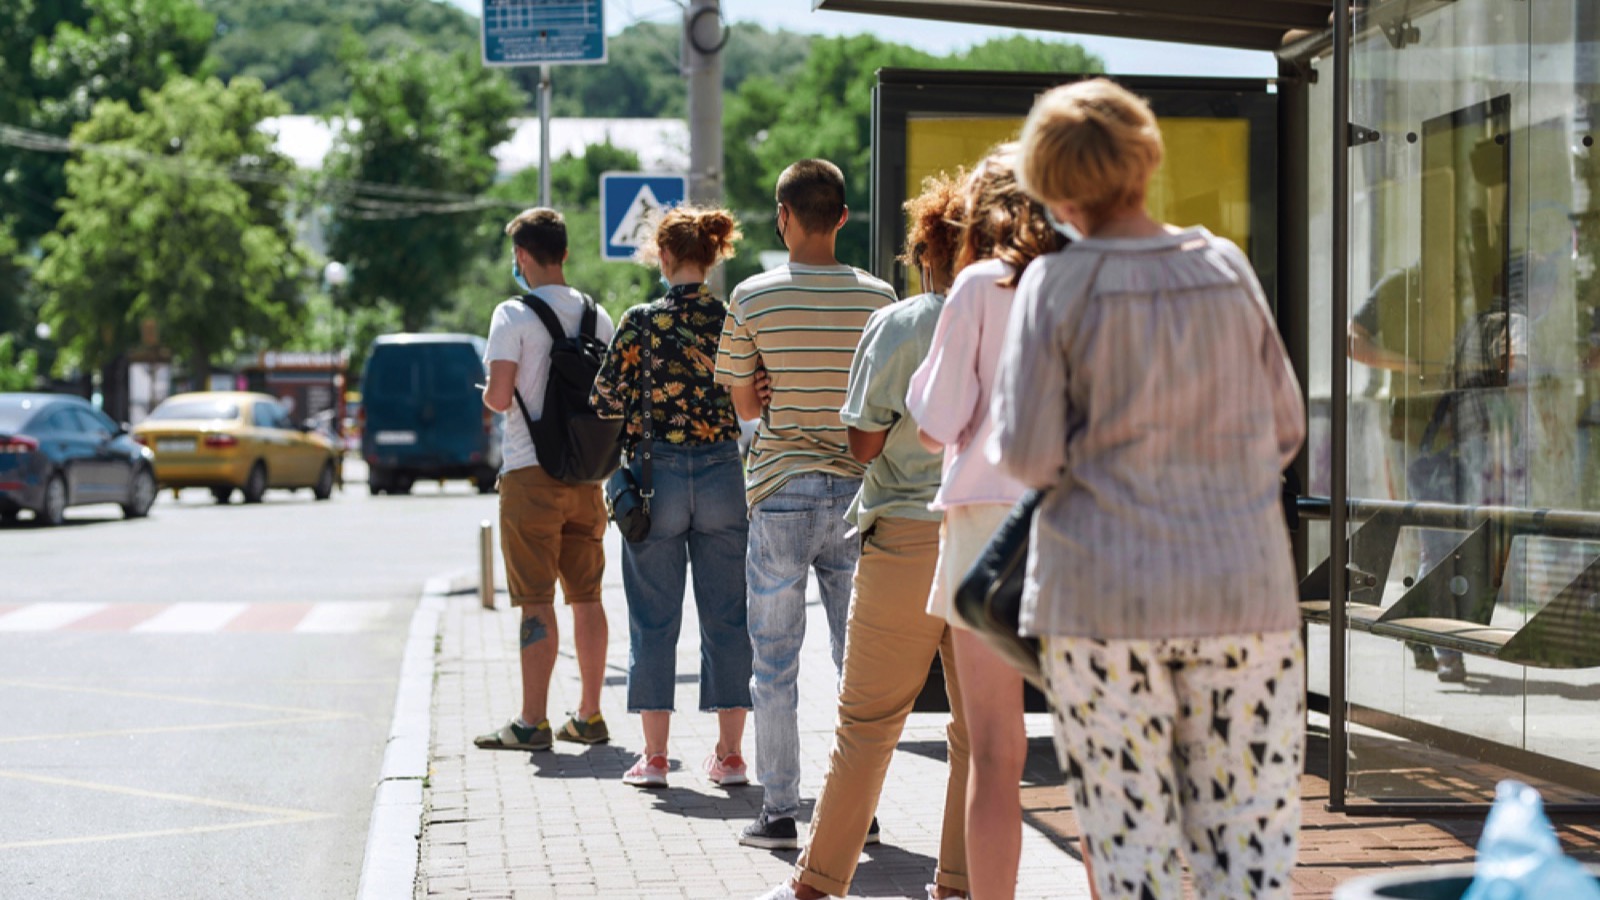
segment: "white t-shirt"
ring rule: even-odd
[[[516,388],[527,407],[528,415],[536,422],[540,417],[549,374],[549,356],[553,343],[550,334],[533,309],[518,297],[500,303],[492,316],[484,362],[509,361],[517,363]],[[520,407],[514,401],[507,412],[503,438],[502,473],[538,465],[537,456]],[[567,286],[542,286],[533,292],[553,309],[569,336],[575,336],[580,328],[584,306],[581,292]],[[612,339],[614,326],[606,310],[597,307],[596,337],[607,343]]]

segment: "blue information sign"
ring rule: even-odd
[[[599,177],[602,212],[602,257],[606,260],[630,260],[641,246],[652,236],[657,218],[662,211],[685,202],[688,192],[688,178],[683,174],[606,172]]]
[[[519,66],[549,64],[597,64],[606,62],[606,43],[602,0],[483,0],[481,23],[483,62],[491,66]]]

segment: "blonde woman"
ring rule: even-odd
[[[640,788],[667,786],[669,720],[674,707],[675,661],[687,572],[692,570],[700,627],[701,654],[699,708],[718,715],[719,739],[702,766],[710,782],[725,787],[749,783],[740,745],[749,708],[752,657],[747,628],[745,566],[748,526],[738,424],[729,390],[714,381],[714,361],[727,308],[704,284],[711,269],[730,256],[741,235],[734,219],[726,210],[678,207],[665,213],[643,255],[646,263],[658,265],[668,288],[663,298],[629,310],[621,320],[591,395],[591,404],[602,413],[626,419],[626,448],[632,460],[648,429],[653,437],[651,526],[644,541],[623,543],[623,578],[629,613],[628,708],[641,715],[646,746],[622,780]],[[652,377],[650,421],[647,426],[642,399],[646,364]]]
[[[989,399],[1018,280],[1036,257],[1058,250],[1066,242],[1048,223],[1044,210],[1021,190],[1016,177],[1017,145],[1003,145],[981,162],[963,185],[962,230],[956,263],[958,274],[941,314],[929,353],[910,382],[907,403],[929,449],[943,452],[943,480],[933,506],[944,514],[940,554],[928,612],[959,625],[949,602],[955,588],[1025,489],[1019,482],[996,470],[983,453],[989,433]],[[1020,780],[1027,752],[1021,677],[973,633],[953,628],[956,664],[971,747],[966,800],[967,846],[985,849],[969,855],[968,866],[973,897],[1009,899],[1015,892],[1021,840]]]
[[[1300,814],[1298,789],[1303,747],[1302,654],[1290,544],[1278,499],[1280,470],[1296,455],[1305,431],[1302,398],[1258,281],[1238,247],[1199,228],[1180,229],[1154,220],[1144,207],[1148,183],[1162,159],[1161,135],[1147,103],[1107,80],[1091,80],[1052,90],[1036,102],[1023,131],[1020,173],[1026,190],[1086,238],[1030,266],[1019,287],[993,401],[993,456],[1000,469],[1028,487],[1052,489],[1035,518],[1022,615],[1023,630],[1044,638],[1043,665],[1053,697],[1058,755],[1076,790],[1076,815],[1088,842],[1094,881],[1102,898],[1180,898],[1185,857],[1200,898],[1289,898]]]

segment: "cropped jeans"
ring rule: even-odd
[[[656,443],[653,454],[651,529],[645,541],[623,544],[623,579],[628,608],[630,644],[626,700],[630,712],[674,710],[676,656],[687,576],[691,571],[700,629],[699,710],[749,709],[752,650],[747,626],[745,560],[748,530],[742,463],[736,441],[726,441],[707,445],[679,446]]]
[[[754,704],[757,776],[765,790],[763,808],[769,817],[793,817],[799,809],[798,664],[806,627],[806,590],[809,572],[815,571],[828,627],[834,666],[833,691],[823,705],[834,709],[839,674],[842,670],[849,599],[861,542],[843,518],[862,481],[826,473],[803,473],[793,477],[772,494],[756,503],[751,511],[747,571],[749,598],[749,634],[755,655],[751,691]]]

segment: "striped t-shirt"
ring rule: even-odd
[[[718,352],[716,381],[728,385],[749,385],[763,365],[769,374],[773,393],[754,440],[747,468],[747,500],[752,505],[779,489],[790,478],[802,472],[823,472],[859,479],[865,468],[850,456],[840,410],[845,400],[852,359],[869,315],[897,299],[890,285],[850,266],[810,266],[791,263],[745,280],[733,290]]]

